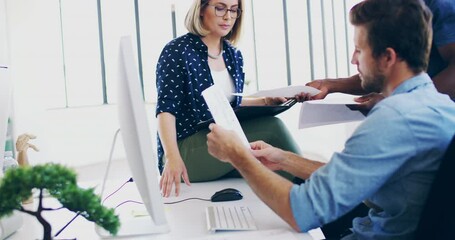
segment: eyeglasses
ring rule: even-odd
[[[215,11],[215,15],[218,17],[224,17],[227,13],[229,10],[230,14],[230,18],[235,19],[239,18],[241,15],[242,11],[240,8],[230,9],[229,9],[225,6],[218,5],[214,5],[206,4],[209,6],[214,7]]]

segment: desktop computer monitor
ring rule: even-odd
[[[7,133],[8,125],[8,121],[10,114],[11,103],[12,95],[12,83],[11,79],[8,74],[8,67],[0,64],[0,182],[3,176],[3,164],[5,145]],[[0,239],[6,238],[12,234],[23,225],[23,220],[21,214],[15,210],[11,216],[0,218]]]
[[[168,232],[169,228],[167,222],[164,211],[164,205],[159,187],[156,150],[152,144],[152,140],[145,110],[145,106],[140,85],[139,76],[134,57],[131,38],[129,36],[121,37],[120,44],[119,69],[118,82],[118,117],[120,125],[120,129],[125,149],[126,156],[133,178],[149,216],[143,217],[124,218],[120,214],[121,225],[118,234],[119,237],[155,234]],[[102,236],[111,237],[106,232],[97,227],[98,234]]]
[[[8,67],[6,66],[0,65],[0,180],[3,175],[3,164],[5,145],[7,133],[8,121],[9,116],[10,112],[11,100],[11,95],[12,87],[11,80],[8,75]]]

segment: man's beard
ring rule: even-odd
[[[364,90],[368,92],[375,92],[379,93],[383,91],[384,84],[386,77],[383,73],[377,70],[376,69],[373,73],[367,76],[361,75],[361,85]]]

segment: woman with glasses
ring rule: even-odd
[[[186,16],[185,23],[188,33],[171,41],[163,49],[157,64],[156,76],[157,91],[158,95],[156,113],[158,121],[158,148],[159,168],[162,175],[160,183],[160,187],[165,197],[169,196],[175,186],[175,194],[179,195],[181,178],[189,186],[191,182],[209,181],[237,174],[230,164],[223,163],[213,158],[207,151],[207,137],[208,129],[197,131],[196,124],[212,117],[201,94],[202,91],[214,84],[221,86],[233,107],[241,105],[273,105],[282,103],[285,98],[268,98],[244,99],[231,93],[243,93],[244,81],[243,60],[241,52],[232,45],[239,41],[240,32],[242,27],[244,0],[194,0]],[[277,117],[264,117],[242,122],[242,128],[250,141],[261,139],[278,145],[287,150],[298,153],[299,149],[284,125]]]

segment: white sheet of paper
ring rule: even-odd
[[[333,94],[328,95],[325,99],[309,101],[303,102],[300,112],[299,129],[325,125],[349,122],[358,121],[364,120],[365,116],[359,111],[349,109],[346,105],[348,104],[350,105],[359,104],[352,99],[357,96],[351,95],[337,93],[339,94]]]
[[[224,92],[216,85],[212,85],[212,86],[204,90],[202,94],[209,108],[213,118],[216,123],[224,128],[229,130],[233,130],[240,138],[246,147],[250,148],[249,143],[233,110],[229,103],[228,99],[225,96]]]
[[[249,95],[242,93],[234,93],[232,94],[236,96],[253,97],[284,97],[291,98],[298,94],[302,93],[300,92],[308,93],[312,96],[316,95],[317,94],[321,91],[317,89],[312,87],[300,85],[301,86],[290,86],[286,87],[267,90],[262,90],[250,95]]]

